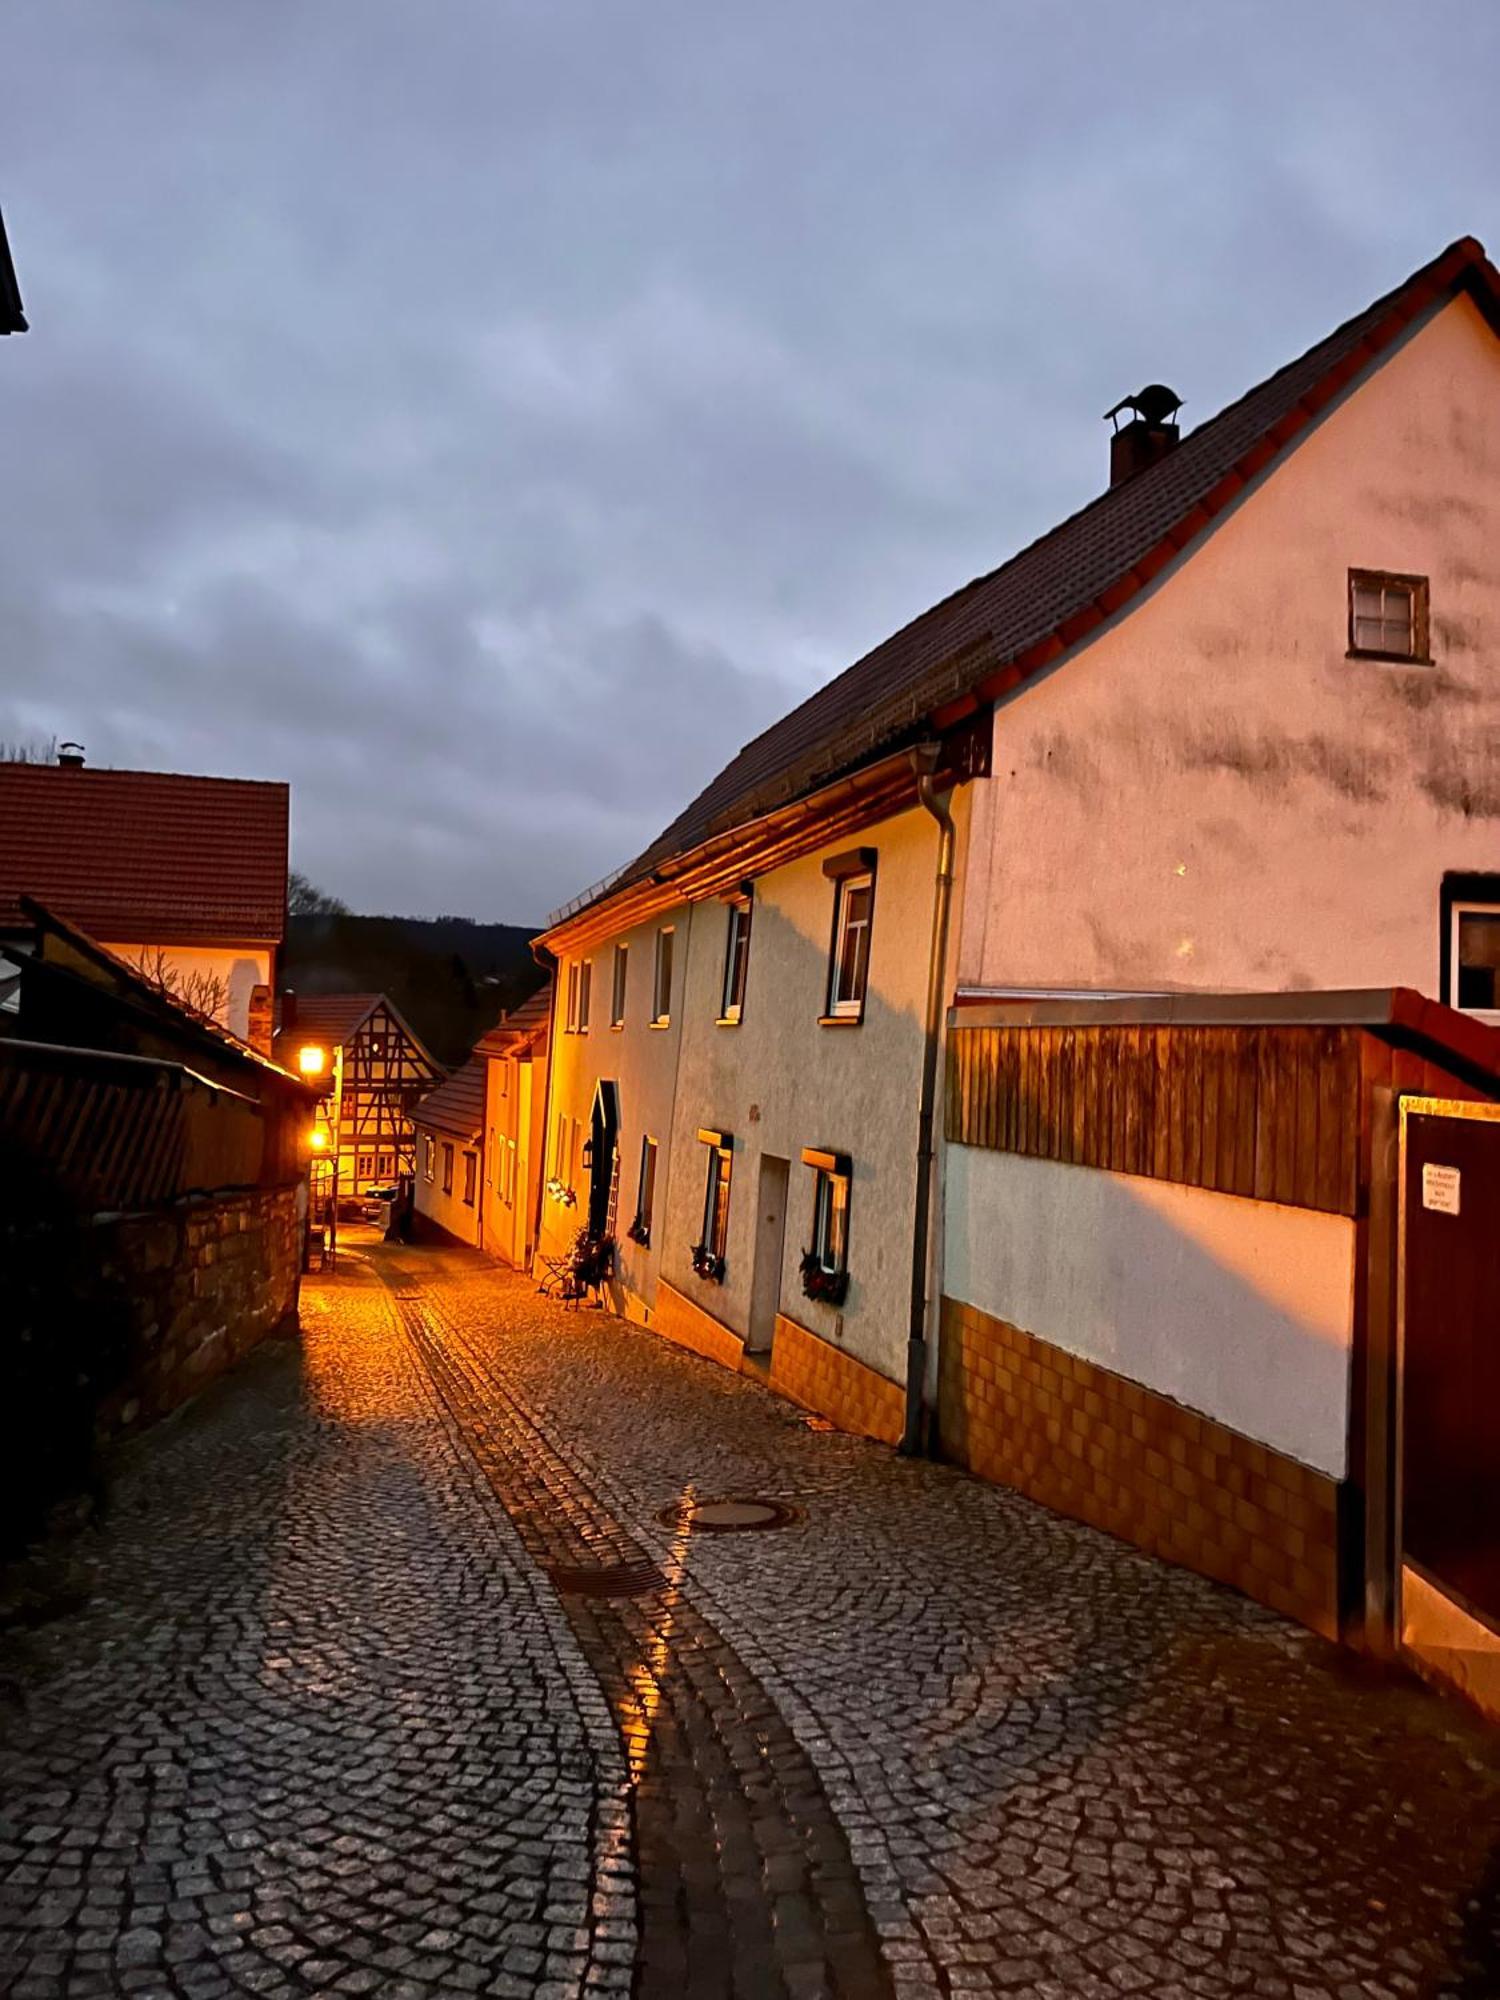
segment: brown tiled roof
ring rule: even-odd
[[[56,765],[0,763],[0,929],[17,926],[23,894],[54,907],[95,937],[125,943],[279,943],[285,931],[289,796],[285,783]]]
[[[474,1139],[483,1126],[486,1066],[482,1060],[472,1057],[467,1063],[417,1103],[412,1113],[413,1125],[438,1130],[465,1139]]]
[[[971,582],[906,625],[747,745],[634,862],[578,906],[606,897],[709,838],[801,795],[1004,694],[1119,611],[1187,545],[1431,304],[1460,288],[1468,289],[1494,323],[1500,320],[1500,279],[1477,240],[1462,238],[1386,295],[1200,427],[1158,463],[1113,487],[992,573]]]
[[[345,1045],[384,997],[378,993],[307,996],[296,995],[295,1020],[278,1028],[275,1039],[279,1045],[284,1038],[292,1041],[325,1040],[331,1046]]]
[[[545,1047],[549,1032],[553,988],[550,980],[522,1004],[506,1013],[475,1045],[475,1054],[500,1056],[514,1053],[524,1047]]]

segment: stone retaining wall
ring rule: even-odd
[[[264,1336],[295,1318],[301,1258],[293,1187],[281,1187],[206,1197],[150,1214],[97,1218],[93,1226],[101,1279],[124,1298],[129,1324],[126,1375],[99,1411],[100,1431],[106,1436],[138,1428],[168,1413],[254,1347]]]

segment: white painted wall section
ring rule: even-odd
[[[1345,1473],[1356,1235],[1350,1219],[1144,1178],[954,1145],[947,1153],[945,1289],[949,1296],[1166,1396],[1334,1478]]]

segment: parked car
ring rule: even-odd
[[[384,1182],[367,1186],[362,1191],[363,1217],[365,1221],[385,1226],[389,1223],[392,1205],[399,1200],[400,1192],[399,1184],[395,1182]]]

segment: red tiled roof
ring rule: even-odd
[[[412,1121],[415,1126],[440,1130],[465,1139],[473,1139],[483,1126],[486,1064],[473,1056],[466,1064],[418,1102],[412,1113]]]
[[[1106,491],[997,570],[964,586],[891,636],[747,745],[636,860],[568,912],[605,899],[709,838],[814,790],[874,757],[943,728],[1006,693],[1121,610],[1280,454],[1355,377],[1377,360],[1429,305],[1463,288],[1500,325],[1500,279],[1477,240],[1466,237],[1292,362],[1195,430],[1161,461]]]
[[[54,907],[96,938],[125,943],[280,943],[285,931],[289,794],[287,784],[152,772],[0,762],[0,930],[18,925],[23,894]]]

